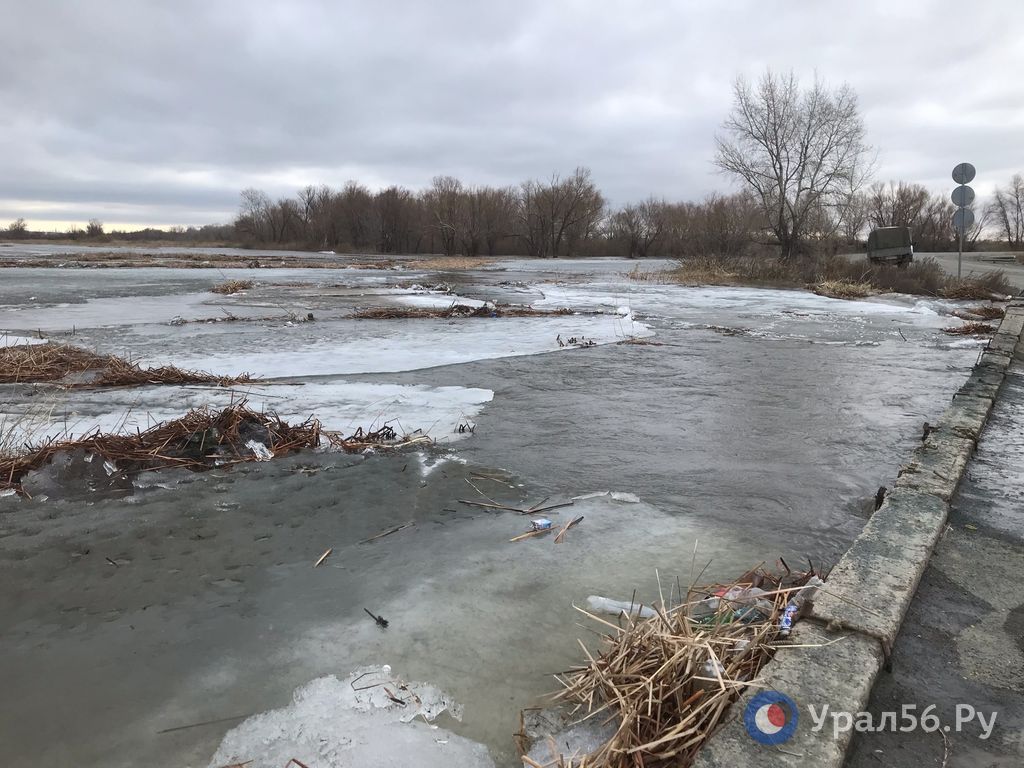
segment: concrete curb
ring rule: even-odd
[[[734,717],[705,746],[694,765],[699,768],[841,767],[853,730],[835,734],[830,721],[817,732],[813,731],[808,709],[855,713],[865,710],[875,680],[897,636],[905,614],[947,520],[950,503],[991,412],[1016,350],[1024,348],[1024,297],[1011,302],[997,332],[939,422],[900,471],[892,492],[833,570],[826,587],[828,592],[818,597],[809,615],[796,625],[791,638],[793,643],[821,646],[790,651],[783,650],[762,670],[759,688],[751,689],[733,706]],[[741,714],[749,699],[765,688],[775,689],[791,697],[799,707],[801,720],[793,737],[778,748],[755,743],[745,729]]]

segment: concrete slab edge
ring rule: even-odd
[[[764,668],[757,680],[732,707],[731,717],[699,753],[695,768],[841,768],[853,730],[837,731],[830,720],[818,729],[810,711],[857,713],[865,709],[876,678],[892,648],[908,608],[946,522],[951,501],[991,413],[1015,354],[1024,353],[1024,296],[1011,300],[1000,326],[946,412],[901,469],[893,489],[831,573],[825,593],[819,596],[809,614],[794,628],[792,643],[807,646],[794,651],[780,650]],[[742,716],[748,701],[768,688],[784,693],[796,703],[799,721],[792,737],[779,746],[763,745],[749,735]]]

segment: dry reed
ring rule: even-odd
[[[361,428],[349,437],[323,430],[320,420],[312,417],[297,425],[290,425],[275,414],[253,411],[243,400],[220,410],[201,408],[191,410],[183,417],[156,425],[144,431],[122,434],[104,434],[97,431],[83,437],[54,437],[35,445],[16,446],[9,438],[0,459],[0,490],[13,490],[24,493],[21,483],[27,473],[45,466],[58,454],[80,450],[108,461],[122,473],[178,468],[199,471],[290,454],[303,449],[319,447],[322,441],[348,452],[362,452],[369,448],[398,448],[431,442],[427,436],[400,436],[388,425],[374,431],[365,431]]]
[[[523,306],[499,305],[487,305],[475,307],[454,303],[446,307],[376,307],[357,310],[352,316],[357,319],[436,319],[526,317],[562,316],[575,314],[571,309],[563,308],[552,310],[541,310]]]
[[[952,314],[957,317],[970,321],[983,320],[994,320],[1003,318],[1005,314],[1005,308],[994,304],[988,305],[979,305],[955,311]]]
[[[979,321],[965,322],[962,326],[944,328],[942,332],[952,335],[985,335],[994,333],[996,329],[994,326]]]
[[[46,343],[0,347],[0,383],[28,383],[55,382],[69,388],[91,388],[132,386],[150,384],[213,384],[224,386],[252,381],[248,373],[236,376],[220,376],[211,373],[168,366],[153,368],[142,368],[139,364],[111,355],[104,355],[69,345]],[[79,374],[90,374],[71,380],[67,377]]]
[[[587,662],[559,676],[563,689],[555,695],[556,700],[572,707],[571,715],[579,720],[594,718],[617,725],[614,735],[588,756],[560,756],[554,764],[574,768],[648,768],[689,765],[706,739],[717,729],[730,705],[755,678],[780,642],[780,621],[789,601],[817,573],[788,572],[781,577],[759,568],[744,575],[734,584],[692,588],[681,605],[669,608],[661,604],[652,618],[636,619],[636,613],[622,613],[617,624],[585,612],[603,631],[600,649],[593,653],[580,641]],[[728,591],[738,587],[764,590],[755,599]]]
[[[254,287],[254,282],[250,280],[230,280],[214,286],[209,290],[214,293],[224,295],[231,295]]]

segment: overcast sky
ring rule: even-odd
[[[939,0],[747,0],[671,2],[377,0],[373,2],[217,1],[0,0],[0,226],[21,215],[42,229],[97,217],[114,226],[197,224],[232,220],[241,188],[255,185],[278,197],[309,183],[424,186],[436,174],[451,174],[471,183],[508,184],[586,165],[613,204],[644,197],[695,198],[730,185],[711,165],[714,135],[731,105],[731,83],[738,74],[756,77],[768,66],[855,87],[877,159],[876,178],[917,181],[941,191],[950,189],[949,169],[963,159],[977,165],[979,194],[1024,168],[1024,0],[951,1]]]

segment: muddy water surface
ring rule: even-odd
[[[690,288],[625,281],[626,262],[507,262],[471,272],[251,270],[256,288],[228,298],[206,292],[225,277],[215,270],[9,270],[0,289],[0,331],[42,334],[110,352],[232,373],[244,368],[276,380],[241,394],[316,411],[328,427],[369,426],[400,412],[403,428],[425,430],[445,444],[435,451],[361,456],[315,453],[199,475],[152,475],[123,490],[49,487],[33,500],[0,499],[0,741],[11,765],[206,766],[226,731],[245,716],[287,704],[294,688],[327,673],[344,676],[361,664],[387,663],[404,676],[438,684],[466,706],[464,720],[443,725],[486,746],[497,764],[516,765],[511,739],[519,709],[553,686],[550,675],[576,660],[581,617],[571,608],[591,594],[652,599],[706,566],[705,579],[729,578],[764,559],[835,560],[859,531],[877,486],[889,483],[928,419],[936,419],[976,358],[978,346],[942,335],[952,305],[903,297],[857,302],[832,301],[805,292]],[[1,392],[4,413],[98,424],[129,407],[171,415],[197,402],[197,390],[120,391],[94,397],[6,385]],[[353,307],[453,297],[409,288],[447,283],[460,296],[605,312],[564,318],[356,321],[346,318]],[[486,497],[517,507],[608,490],[637,494],[639,504],[597,496],[551,514],[554,519],[586,518],[559,546],[546,539],[509,543],[529,525],[523,516],[461,504]],[[260,320],[168,325],[175,319],[211,319],[226,314]],[[359,542],[407,521],[416,525],[370,543]],[[560,347],[572,335],[595,339],[593,348]],[[390,620],[384,631],[365,615],[364,607]],[[333,553],[315,570],[312,565],[328,547]],[[637,337],[659,345],[619,344]],[[292,322],[312,310],[313,323]]]

